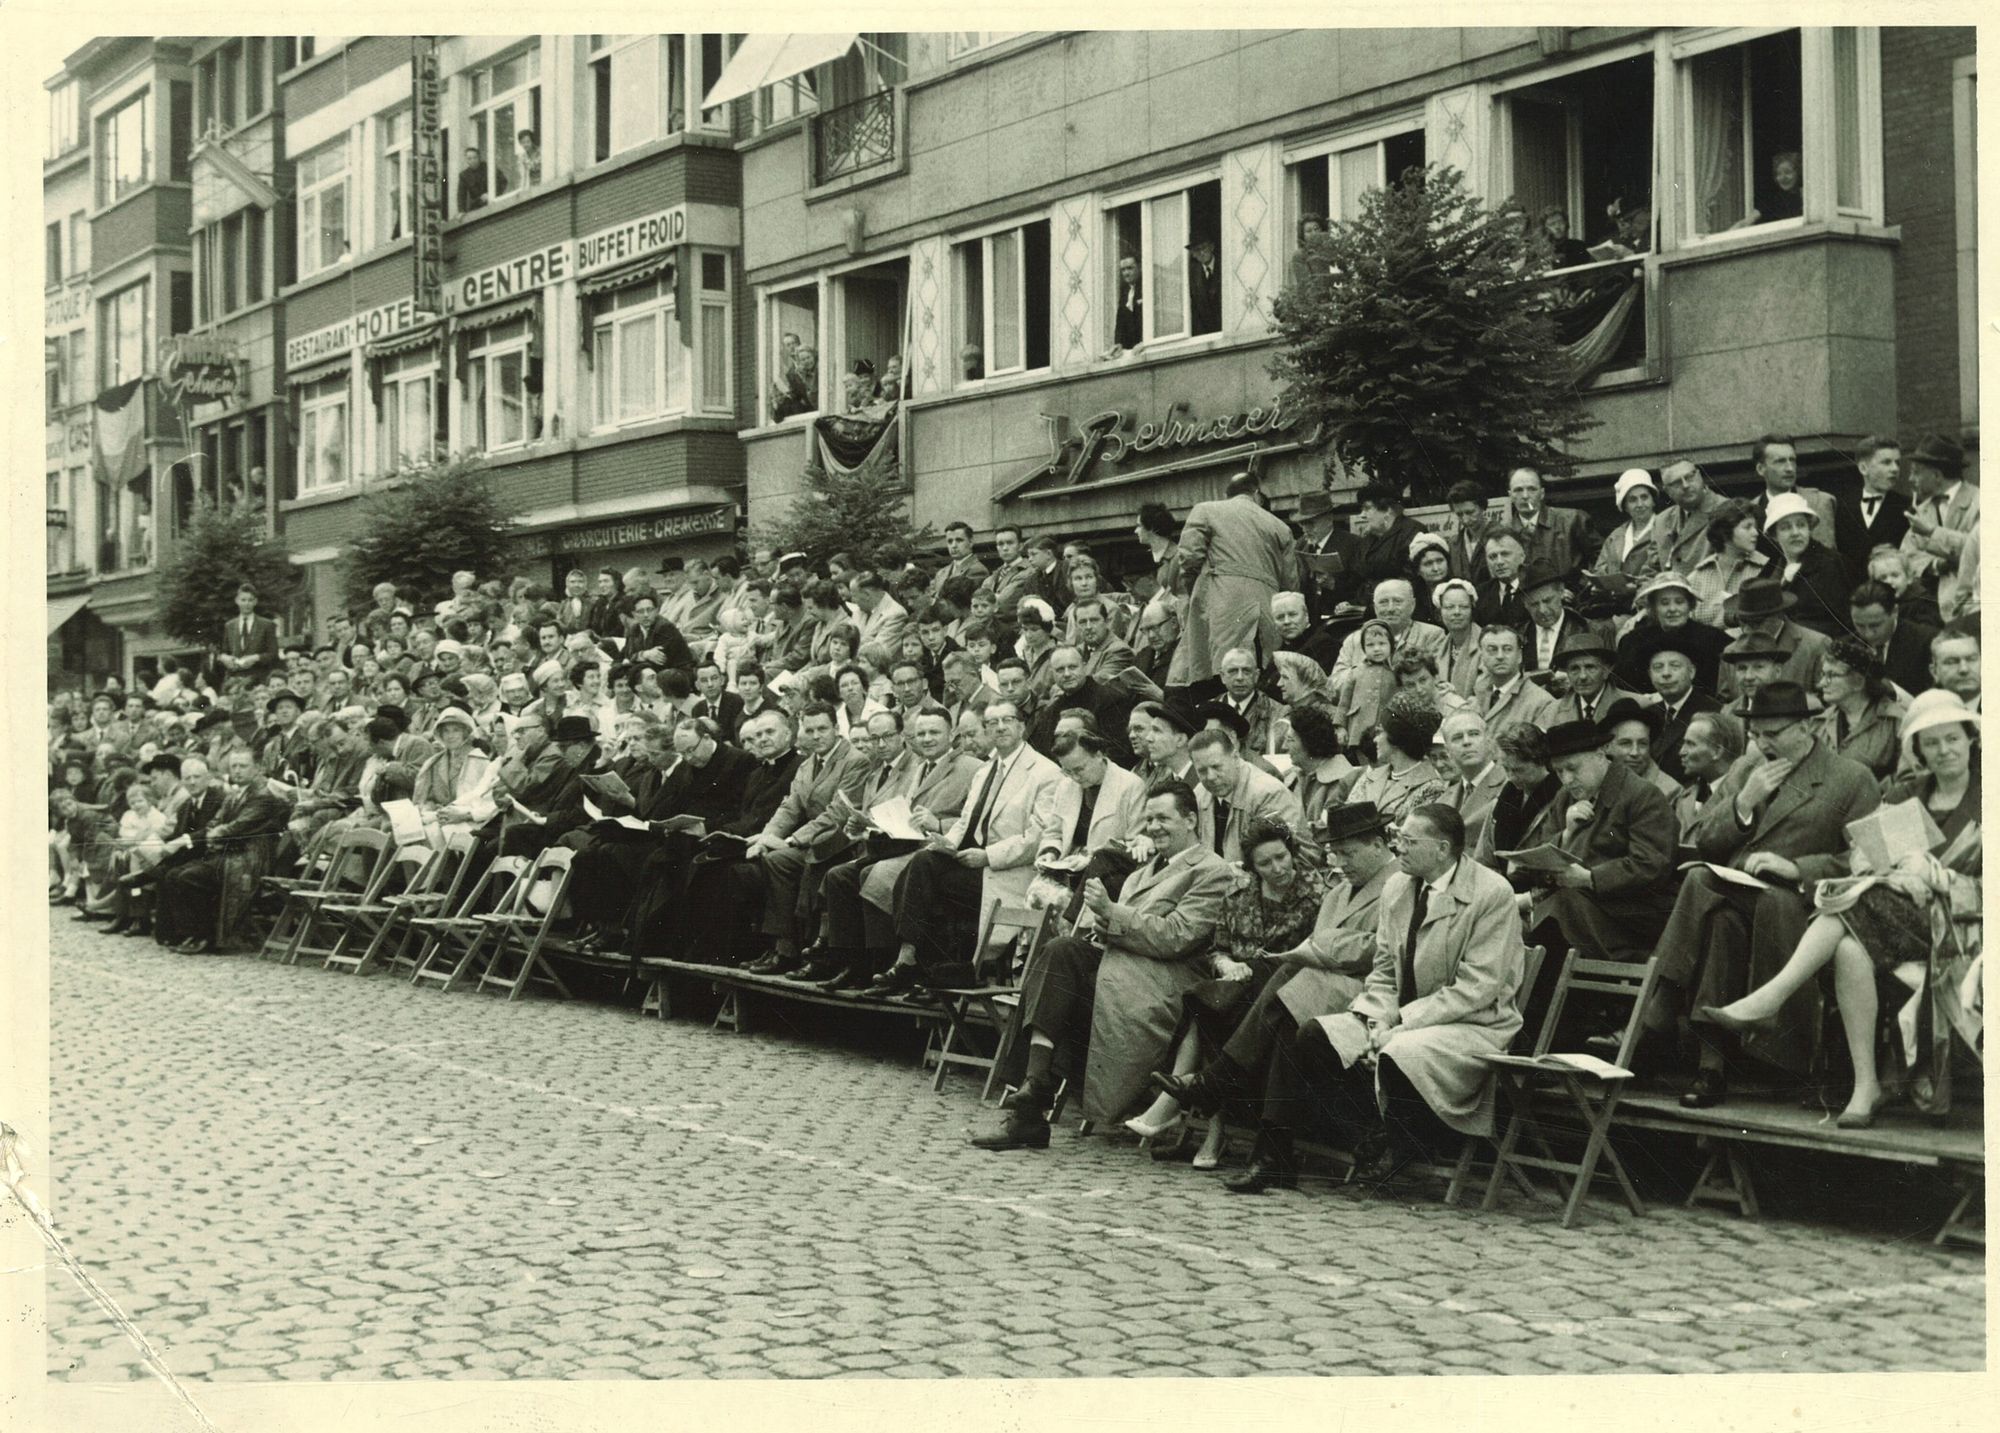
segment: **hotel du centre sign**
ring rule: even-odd
[[[444,289],[445,316],[535,294],[553,284],[594,274],[687,243],[688,214],[686,205],[678,205],[571,240],[567,239],[449,280]],[[350,352],[356,345],[381,342],[438,321],[439,315],[420,308],[413,295],[353,314],[333,324],[290,339],[286,346],[286,367],[294,369]]]

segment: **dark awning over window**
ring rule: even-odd
[[[672,250],[664,253],[650,255],[579,281],[579,295],[586,297],[634,286],[648,281],[663,273],[672,275],[676,264],[676,255]]]
[[[296,388],[343,376],[349,372],[352,363],[351,354],[343,353],[331,360],[290,371],[286,377],[287,386]]]
[[[460,333],[472,332],[500,325],[533,314],[539,295],[532,296],[457,315],[454,320],[455,330]]]
[[[393,357],[438,343],[442,335],[442,324],[434,322],[411,332],[367,346],[364,352],[366,358],[371,361]]]

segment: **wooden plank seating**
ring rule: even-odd
[[[1693,1136],[1709,1156],[1685,1204],[1714,1203],[1732,1206],[1751,1219],[1759,1213],[1748,1153],[1756,1145],[1805,1149],[1845,1157],[1871,1159],[1937,1169],[1962,1190],[1962,1198],[1932,1241],[1983,1244],[1983,1208],[1984,1150],[1981,1111],[1976,1107],[1956,1112],[1941,1126],[1912,1111],[1888,1108],[1871,1129],[1842,1129],[1824,1112],[1800,1108],[1794,1099],[1732,1094],[1725,1103],[1705,1109],[1685,1109],[1673,1093],[1627,1092],[1618,1109],[1616,1126]]]

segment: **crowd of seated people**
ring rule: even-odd
[[[1928,438],[1909,457],[1915,500],[1893,513],[1881,477],[1894,442],[1862,444],[1865,508],[1799,485],[1789,442],[1764,438],[1751,457],[1763,490],[1748,502],[1711,492],[1697,466],[1628,473],[1617,483],[1624,526],[1602,540],[1526,468],[1488,514],[1477,490],[1454,489],[1452,530],[1435,536],[1404,513],[1401,495],[1372,485],[1337,537],[1329,503],[1301,506],[1302,534],[1273,520],[1253,479],[1177,541],[1164,509],[1142,515],[1143,554],[1110,563],[1086,547],[1003,527],[984,557],[962,521],[933,564],[878,567],[759,549],[565,577],[560,592],[526,578],[453,577],[448,593],[384,585],[318,639],[283,643],[246,589],[229,635],[147,687],[64,694],[50,704],[51,899],[177,950],[240,942],[260,877],[292,869],[332,831],[391,828],[408,802],[429,842],[468,832],[479,859],[575,851],[565,934],[574,949],[738,968],[832,995],[919,1003],[990,971],[974,948],[983,917],[1005,904],[1056,907],[1057,934],[1014,974],[1023,987],[1012,1097],[982,1148],[1042,1147],[1065,1079],[1087,1119],[1153,1136],[1157,1152],[1188,1114],[1233,1111],[1259,1131],[1238,1190],[1295,1181],[1297,1141],[1331,1130],[1384,1180],[1494,1120],[1485,1054],[1504,1049],[1530,1016],[1523,951],[1659,962],[1640,1072],[1694,1108],[1733,1091],[1847,1083],[1822,1007],[1838,1007],[1852,1073],[1840,1121],[1865,1126],[1890,1098],[1936,1110],[1950,1099],[1950,1067],[1977,1049],[1980,629],[1975,522],[1962,454]],[[1209,575],[1247,532],[1288,565],[1262,588]],[[1923,836],[1870,861],[1867,832]]]

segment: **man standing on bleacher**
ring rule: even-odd
[[[1059,1059],[1067,1065],[1062,1074],[1075,1081],[1085,1074],[1076,1050],[1091,1034],[1100,973],[1134,961],[1150,967],[1156,983],[1190,988],[1201,977],[1193,959],[1208,949],[1237,871],[1200,843],[1196,794],[1183,783],[1161,783],[1148,792],[1143,829],[1155,852],[1153,859],[1127,877],[1115,902],[1102,881],[1093,878],[1084,885],[1084,906],[1096,943],[1076,935],[1056,938],[1039,949],[1023,976],[1020,1019],[1028,1038],[1025,1081],[1003,1102],[1007,1117],[998,1132],[974,1138],[973,1147],[997,1150],[1047,1147],[1051,1133],[1046,1113],[1055,1096]]]

